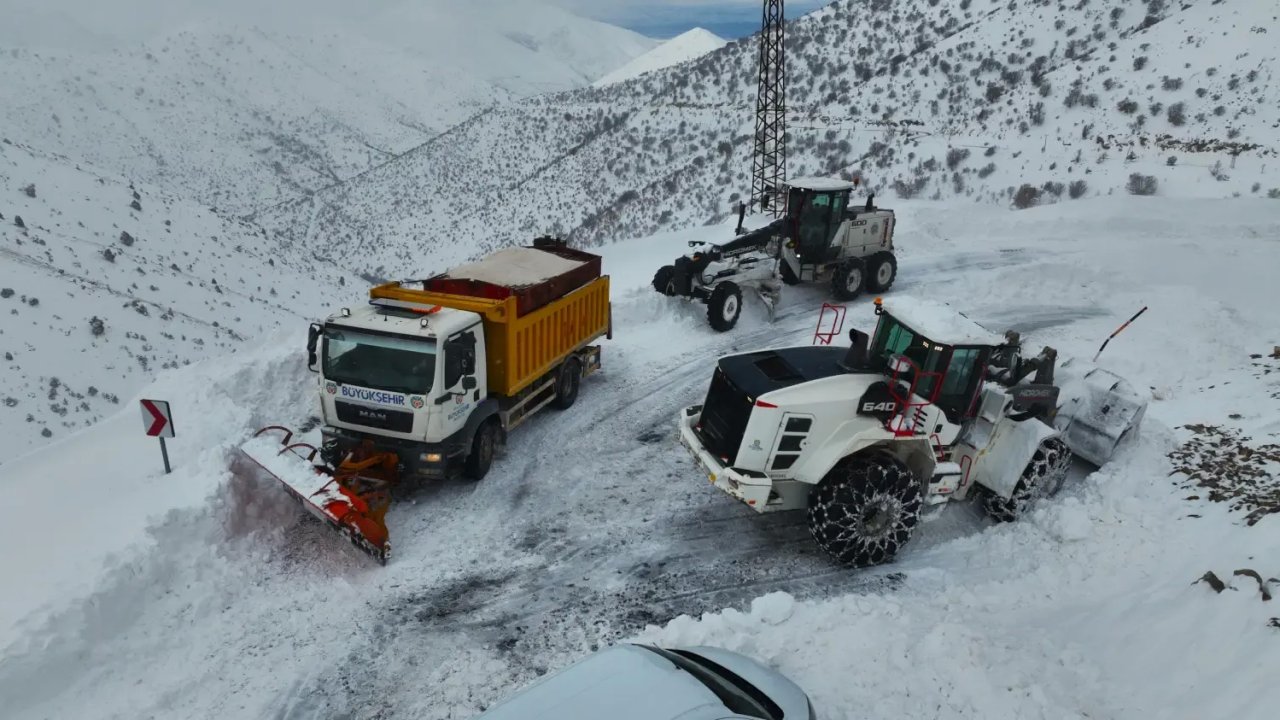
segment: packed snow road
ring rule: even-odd
[[[19,590],[0,604],[0,690],[8,717],[134,718],[139,717],[470,717],[518,687],[598,646],[683,615],[742,606],[775,590],[814,599],[851,595],[896,598],[910,574],[955,574],[963,588],[965,567],[984,578],[1023,551],[1005,528],[992,532],[971,506],[955,506],[917,535],[895,565],[860,572],[834,568],[813,546],[801,515],[758,516],[710,487],[673,437],[676,412],[701,399],[716,357],[731,351],[811,342],[824,291],[789,287],[774,323],[750,300],[737,331],[721,335],[706,327],[703,307],[658,296],[646,287],[654,269],[685,250],[688,239],[718,239],[726,229],[677,233],[605,249],[605,271],[613,276],[615,340],[604,345],[604,372],[585,381],[577,406],[530,421],[481,484],[441,483],[404,492],[388,516],[394,550],[390,565],[380,569],[235,460],[232,448],[256,426],[279,422],[300,426],[310,418],[315,382],[301,364],[301,334],[250,355],[172,374],[147,394],[173,398],[186,449],[171,477],[158,474],[131,413],[12,465],[12,493],[31,514],[0,528],[9,548],[39,526],[50,542],[4,564]],[[947,300],[994,329],[1021,329],[1032,349],[1048,343],[1069,354],[1092,354],[1102,337],[1144,303],[1166,319],[1136,326],[1107,352],[1115,370],[1169,398],[1184,397],[1265,339],[1238,311],[1264,283],[1237,282],[1220,297],[1198,295],[1206,274],[1225,260],[1189,252],[1156,271],[1143,262],[1154,251],[1197,240],[1210,220],[1226,248],[1275,254],[1276,215],[1246,202],[1224,230],[1221,214],[1161,203],[1139,221],[1119,222],[1120,204],[1100,200],[1024,213],[919,204],[900,209],[901,278],[893,291]],[[868,297],[853,303],[849,322],[868,329],[873,321]],[[1054,519],[1069,537],[1079,513]],[[1018,597],[1023,604],[1052,589],[1038,586]],[[1179,342],[1176,360],[1152,351]],[[886,624],[901,613],[875,605]],[[1237,331],[1220,339],[1224,323]]]

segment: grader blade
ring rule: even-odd
[[[240,448],[241,452],[274,478],[313,515],[342,534],[356,547],[385,566],[390,554],[389,533],[385,524],[385,515],[390,504],[390,487],[396,480],[398,458],[392,454],[374,452],[370,446],[362,446],[347,456],[335,471],[316,463],[317,449],[310,444],[293,441],[293,432],[286,428],[273,426],[261,430]]]
[[[1123,441],[1137,432],[1147,410],[1147,401],[1123,378],[1090,362],[1071,357],[1060,365],[1055,374],[1055,379],[1061,390],[1058,409],[1054,424],[1073,453],[1098,466],[1110,461]]]

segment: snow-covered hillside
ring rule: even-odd
[[[0,142],[0,317],[0,345],[5,371],[0,380],[0,457],[10,459],[33,446],[49,444],[119,411],[161,371],[233,353],[247,341],[282,326],[295,328],[365,290],[365,281],[304,248],[281,243],[257,227],[218,216],[207,209],[142,183],[135,185],[79,165],[66,158],[41,154],[6,140]]]
[[[977,0],[955,3],[841,0],[788,26],[791,175],[861,173],[882,197],[957,197],[1002,205],[1044,203],[1132,192],[1180,197],[1280,197],[1274,173],[1280,144],[1276,36],[1280,22],[1275,4],[1240,0],[1060,3]],[[556,229],[584,243],[604,242],[703,223],[710,217],[726,217],[749,184],[756,76],[754,39],[746,39],[696,60],[623,83],[540,98],[491,110],[378,170],[259,216],[268,225],[387,273],[409,272],[420,264],[423,244],[469,248],[510,244],[536,229]]]
[[[592,86],[602,87],[633,79],[644,74],[694,60],[725,46],[727,41],[702,28],[694,28],[666,42],[597,80]]]
[[[579,87],[650,49],[655,43],[634,33],[577,17],[556,8],[512,0],[433,0],[426,2],[383,3],[353,21],[305,11],[286,22],[242,10],[216,12],[217,3],[204,3],[203,13],[179,14],[144,39],[94,51],[21,45],[0,46],[0,122],[10,139],[88,162],[115,173],[166,188],[222,210],[241,214],[321,189],[397,157],[478,112],[522,96]],[[41,15],[70,38],[76,17]],[[46,27],[40,36],[58,34]]]
[[[259,717],[469,718],[532,681],[620,638],[713,643],[751,654],[788,673],[812,695],[821,718],[1058,718],[1271,718],[1280,693],[1264,675],[1280,661],[1273,609],[1244,570],[1280,577],[1279,359],[1280,327],[1271,268],[1280,265],[1280,204],[1265,199],[1203,200],[1115,197],[1012,212],[959,201],[898,203],[902,271],[892,293],[947,301],[994,330],[1019,329],[1032,348],[1048,343],[1067,355],[1092,357],[1102,339],[1143,304],[1150,312],[1108,346],[1102,362],[1151,394],[1141,438],[1103,471],[1079,468],[1073,484],[1024,522],[992,526],[967,505],[954,505],[920,531],[892,566],[860,571],[837,570],[812,545],[802,515],[759,516],[708,485],[674,436],[676,413],[702,398],[716,357],[731,351],[810,342],[825,291],[788,287],[774,325],[753,300],[731,334],[710,331],[703,306],[657,295],[647,286],[653,269],[689,246],[731,231],[725,224],[604,247],[605,269],[612,276],[615,337],[571,412],[536,418],[520,429],[491,475],[479,484],[440,483],[404,493],[387,516],[397,553],[386,568],[376,566],[271,486],[256,486],[232,452],[258,426],[275,421],[300,426],[313,412],[315,385],[298,352],[304,328],[263,339],[255,351],[166,372],[146,394],[172,398],[180,424],[174,475],[162,475],[154,442],[140,436],[136,407],[7,467],[0,488],[21,513],[0,524],[0,545],[24,548],[0,559],[0,695],[10,718]],[[874,312],[865,298],[850,305],[849,323],[870,329]],[[1209,570],[1231,587],[1219,593],[1197,580]]]

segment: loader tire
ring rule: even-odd
[[[872,293],[881,293],[887,291],[892,285],[897,275],[897,264],[896,257],[891,253],[885,252],[873,256],[868,264],[866,286]]]
[[[998,522],[1009,522],[1019,519],[1040,499],[1055,496],[1063,487],[1071,462],[1071,452],[1061,439],[1051,438],[1041,444],[1024,470],[1010,498],[1003,498],[988,490],[984,504],[987,514]]]
[[[921,485],[905,464],[888,454],[876,453],[853,457],[838,465],[810,492],[808,503],[808,522],[810,533],[821,548],[838,563],[855,567],[878,565],[892,561],[901,547],[907,543],[920,518],[922,503]]]
[[[847,262],[839,267],[832,276],[832,289],[834,297],[841,301],[850,301],[860,295],[866,284],[866,274],[863,265],[859,262]]]
[[[571,357],[561,365],[555,384],[555,397],[551,404],[557,409],[562,410],[570,408],[575,402],[579,392],[582,373],[582,363],[577,357]]]
[[[496,452],[499,440],[499,433],[498,426],[492,421],[487,421],[478,428],[473,438],[471,450],[465,462],[463,475],[467,479],[473,481],[482,480],[489,472]]]
[[[708,308],[708,319],[712,328],[720,332],[725,332],[734,328],[740,316],[742,307],[742,292],[735,283],[727,281],[719,284],[714,288],[707,302]]]
[[[663,295],[672,296],[676,295],[676,288],[674,280],[675,274],[675,268],[671,265],[667,265],[660,268],[655,274],[652,283],[655,290]]]

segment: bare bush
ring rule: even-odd
[[[1132,195],[1143,196],[1151,196],[1156,194],[1158,187],[1157,179],[1153,176],[1143,175],[1138,173],[1130,174],[1126,187],[1127,191]]]

